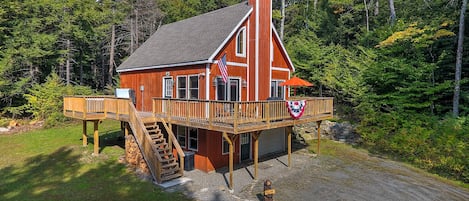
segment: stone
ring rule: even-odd
[[[7,132],[11,130],[9,129],[4,127],[0,127],[0,132]]]
[[[13,128],[21,125],[17,122],[18,121],[12,120],[9,122],[9,127]]]

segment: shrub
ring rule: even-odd
[[[55,125],[60,122],[63,122],[67,119],[62,115],[63,99],[63,95],[88,95],[92,93],[92,91],[90,88],[81,86],[65,86],[61,81],[58,75],[52,72],[48,77],[45,83],[41,84],[36,84],[29,90],[30,94],[26,94],[24,95],[28,103],[25,105],[26,111],[31,113],[35,119],[41,120],[45,120],[45,126],[50,127]]]
[[[378,113],[374,117],[369,116],[363,120],[357,129],[362,138],[362,144],[373,151],[389,155],[404,161],[409,162],[419,167],[441,175],[469,183],[469,124],[469,117],[454,118],[449,117],[439,120],[434,117],[418,114],[408,114],[404,115],[397,113]]]

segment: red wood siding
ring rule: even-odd
[[[176,88],[177,76],[186,75],[196,75],[201,73],[205,73],[205,65],[196,65],[194,66],[176,67],[160,69],[145,70],[141,71],[126,72],[120,73],[121,83],[121,88],[130,88],[135,90],[136,96],[137,109],[141,111],[152,111],[152,97],[162,97],[162,81],[168,71],[174,82],[173,87],[173,97],[176,98]],[[205,99],[205,76],[199,76],[199,99]],[[142,94],[140,90],[140,85],[144,85],[143,102],[143,109],[142,106]]]

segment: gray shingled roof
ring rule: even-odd
[[[117,68],[118,72],[169,66],[177,66],[177,64],[193,62],[201,62],[208,61],[211,57],[241,22],[251,11],[251,7],[245,2],[217,10],[197,16],[173,23],[161,26],[152,36],[125,61]]]

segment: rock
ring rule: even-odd
[[[32,120],[34,121],[29,122],[29,125],[34,125],[38,123],[38,121],[36,120]]]
[[[11,130],[9,129],[4,127],[0,127],[0,132],[7,132]]]

